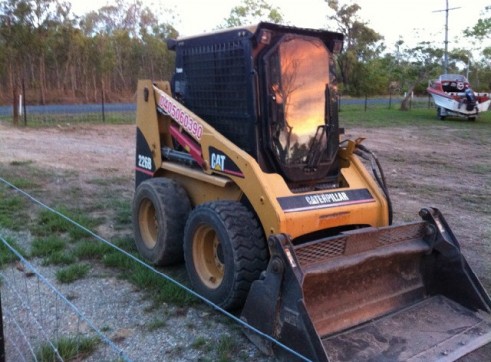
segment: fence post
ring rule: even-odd
[[[22,104],[23,114],[24,122],[24,126],[27,126],[27,120],[26,103],[26,98],[25,85],[25,81],[23,77],[22,82],[22,95],[23,93],[22,101],[23,99]]]
[[[12,90],[13,102],[13,124],[14,126],[18,126],[19,114],[19,109],[18,94],[18,90],[16,85],[15,83]]]
[[[101,96],[102,94],[102,120],[104,124],[105,122],[105,100],[104,87],[102,87]]]

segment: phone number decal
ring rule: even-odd
[[[200,141],[203,133],[203,126],[196,121],[187,113],[166,95],[160,94],[158,105],[164,112],[170,116],[177,122],[191,135],[197,140]]]

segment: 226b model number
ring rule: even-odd
[[[143,169],[151,170],[152,168],[152,161],[150,157],[141,155],[138,155],[138,167],[145,168]]]

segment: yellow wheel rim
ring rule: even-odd
[[[219,287],[223,280],[224,274],[224,264],[222,247],[214,229],[207,225],[200,225],[196,230],[193,237],[193,250],[192,250],[194,265],[197,273],[204,285],[211,289],[215,289]]]
[[[139,217],[139,221],[140,233],[142,237],[144,243],[147,248],[152,249],[156,246],[157,242],[158,228],[158,224],[156,212],[155,208],[152,202],[148,199],[144,199],[140,204]]]

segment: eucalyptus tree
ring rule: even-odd
[[[272,5],[265,0],[243,0],[240,4],[232,8],[228,17],[224,19],[222,24],[219,25],[218,28],[225,28],[241,26],[254,24],[266,20],[277,24],[284,22],[284,19],[280,9]]]
[[[343,84],[344,91],[350,94],[359,95],[361,91],[365,93],[370,91],[368,80],[374,81],[379,73],[370,74],[372,68],[368,65],[374,62],[384,50],[384,46],[382,42],[384,37],[366,25],[368,24],[362,21],[358,15],[358,11],[362,8],[357,4],[341,5],[338,0],[325,0],[329,8],[334,11],[334,15],[329,15],[327,19],[335,24],[335,29],[330,29],[341,32],[344,36],[344,45],[342,53],[337,58],[340,76]]]

